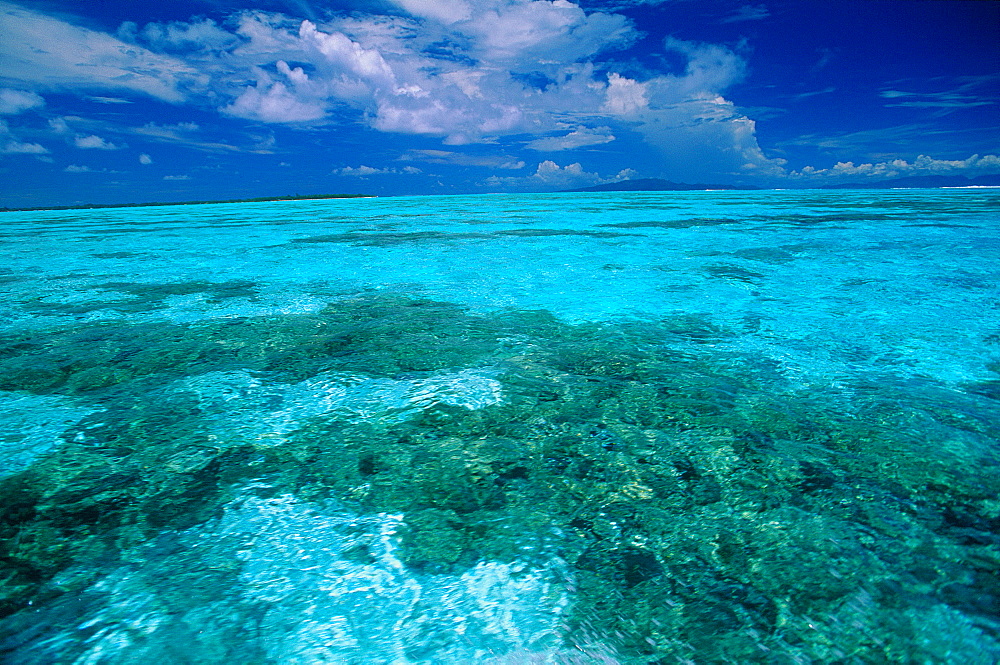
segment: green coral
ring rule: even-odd
[[[206,521],[251,479],[307,500],[335,499],[363,511],[403,514],[400,556],[407,566],[429,573],[460,572],[482,560],[543,560],[556,552],[574,570],[575,598],[569,629],[581,644],[594,634],[614,644],[625,662],[666,662],[687,657],[706,662],[764,662],[777,653],[787,660],[865,662],[933,661],[952,650],[970,662],[999,638],[995,615],[1000,481],[996,423],[981,392],[958,393],[935,386],[864,386],[862,391],[824,394],[787,384],[768,362],[719,351],[711,344],[733,333],[703,317],[679,316],[656,321],[569,325],[544,312],[505,311],[478,317],[448,303],[371,295],[338,302],[317,314],[210,321],[196,324],[97,324],[6,338],[0,352],[0,388],[76,397],[104,405],[65,434],[66,443],[22,473],[1,481],[5,613],[65,593],[86,582],[57,578],[70,561],[105,560],[162,534]],[[496,367],[505,400],[477,410],[435,402],[407,419],[315,416],[278,440],[218,439],[209,413],[176,381],[193,374],[239,371],[287,385],[328,371],[402,380],[460,368]],[[933,619],[952,627],[929,635],[923,624]]]

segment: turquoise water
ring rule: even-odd
[[[1000,194],[991,190],[550,194],[338,200],[12,213],[0,216],[0,652],[9,663],[994,663],[1000,658]]]

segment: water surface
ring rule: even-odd
[[[1000,653],[1000,409],[1000,196],[988,190],[549,194],[337,200],[11,213],[0,216],[0,548],[0,648],[11,663],[428,663],[921,662],[994,663]]]

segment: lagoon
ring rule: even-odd
[[[7,212],[0,215],[0,503],[2,532],[0,648],[11,663],[343,663],[994,662],[1000,650],[1000,416],[1000,194],[992,190],[613,192],[292,201],[92,210]]]

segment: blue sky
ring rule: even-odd
[[[208,199],[352,192],[382,195],[557,190],[634,178],[794,187],[932,174],[976,176],[1000,171],[1000,3],[971,1],[716,2],[709,0],[266,0],[0,1],[0,205],[19,206]]]

